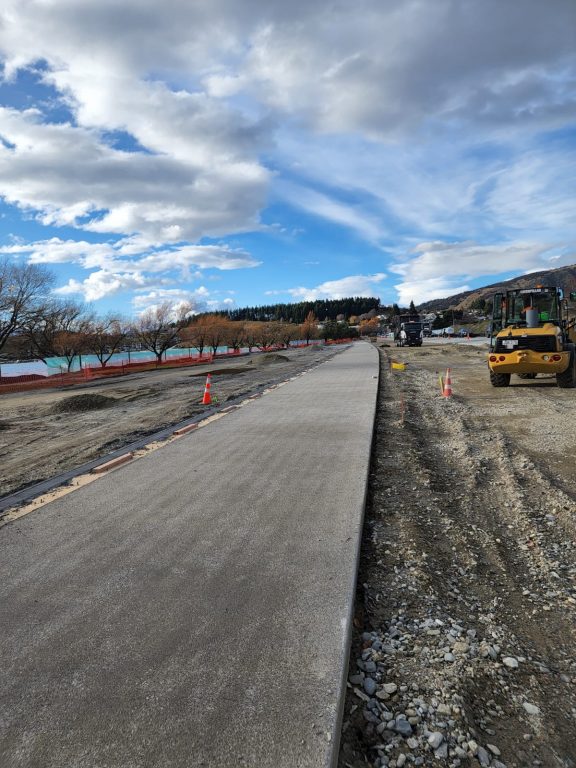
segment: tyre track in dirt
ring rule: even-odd
[[[570,473],[560,474],[561,452],[543,460],[540,445],[532,450],[533,419],[547,419],[549,431],[567,430],[566,415],[572,407],[564,392],[544,386],[514,388],[495,397],[477,376],[487,376],[470,351],[453,351],[459,395],[446,400],[440,397],[435,367],[445,361],[445,350],[432,352],[430,361],[413,354],[407,371],[399,375],[389,369],[389,353],[382,348],[381,386],[356,616],[357,632],[352,649],[339,768],[365,766],[442,765],[455,766],[576,766],[576,660],[575,653],[576,603],[576,498]],[[513,429],[504,416],[512,415]]]

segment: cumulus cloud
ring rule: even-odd
[[[147,278],[138,273],[117,273],[100,270],[92,273],[82,281],[71,278],[66,285],[54,289],[54,293],[63,296],[81,294],[88,302],[97,301],[108,296],[112,296],[124,291],[139,289],[157,284],[158,280]]]
[[[71,240],[64,241],[55,237],[50,239],[27,244],[23,243],[14,244],[9,246],[0,246],[0,253],[15,255],[27,255],[29,263],[46,264],[54,264],[77,263],[85,265],[92,263],[102,265],[114,256],[114,249],[110,244],[93,243]]]
[[[404,279],[395,286],[401,304],[408,305],[411,300],[417,303],[469,290],[471,281],[480,276],[492,276],[496,278],[509,273],[519,274],[559,267],[573,262],[574,252],[559,253],[553,252],[548,244],[518,242],[495,245],[483,245],[471,242],[450,243],[440,242],[420,243],[414,250],[415,255],[389,268]]]
[[[175,242],[258,228],[258,212],[263,205],[268,173],[256,163],[208,154],[202,159],[179,157],[171,151],[168,138],[164,155],[120,151],[106,146],[93,131],[68,124],[47,124],[40,122],[36,111],[21,113],[13,109],[0,108],[0,134],[8,144],[0,144],[0,194],[9,202],[23,209],[37,212],[38,217],[45,225],[68,226],[104,234],[141,235],[152,241]]]
[[[360,131],[366,135],[395,137],[419,123],[438,120],[464,124],[481,122],[487,126],[507,126],[519,123],[553,124],[566,119],[575,100],[570,84],[574,74],[572,57],[575,10],[570,0],[553,0],[553,12],[536,0],[504,4],[494,0],[478,3],[438,0],[432,4],[413,0],[398,0],[384,4],[375,0],[365,0],[351,6],[328,10],[326,4],[311,4],[310,10],[283,22],[261,27],[254,37],[246,66],[250,78],[260,86],[260,95],[285,113],[301,112],[321,130],[329,132]]]
[[[203,273],[196,270],[216,269],[224,271],[255,267],[259,264],[248,252],[225,245],[182,245],[155,251],[151,248],[142,252],[129,247],[126,251],[126,240],[115,243],[96,243],[53,238],[28,244],[18,243],[0,248],[0,254],[27,256],[29,262],[40,264],[75,264],[87,270],[94,270],[83,281],[71,277],[67,283],[54,291],[61,295],[81,295],[88,301],[94,301],[123,292],[137,290],[148,287],[194,281],[202,278]],[[134,240],[130,245],[145,247],[145,241]],[[204,288],[196,288],[196,294],[200,296]]]
[[[337,280],[327,281],[313,288],[299,287],[290,289],[286,291],[297,301],[314,301],[318,299],[337,299],[355,296],[371,297],[380,294],[380,283],[387,277],[383,272],[371,275],[355,275],[342,278]]]
[[[179,307],[186,305],[192,307],[191,311],[196,313],[202,311],[209,293],[205,287],[201,286],[193,291],[189,291],[181,289],[157,289],[144,293],[137,294],[132,301],[133,306],[138,310],[141,311],[156,307],[166,302],[171,302],[174,306]]]

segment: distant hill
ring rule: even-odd
[[[445,298],[432,300],[418,306],[419,312],[436,312],[449,309],[466,310],[478,299],[487,299],[497,292],[518,288],[527,288],[539,284],[547,286],[558,286],[562,288],[565,294],[576,290],[576,264],[559,268],[535,272],[496,283],[480,288],[450,296]]]

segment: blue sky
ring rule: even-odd
[[[56,273],[56,294],[90,303],[97,313],[114,311],[130,317],[164,301],[189,304],[196,310],[357,295],[378,295],[384,303],[417,303],[515,275],[576,262],[576,6],[572,0],[357,0],[354,4],[333,0],[212,0],[203,2],[134,0],[3,0],[0,17],[0,256],[47,265]]]

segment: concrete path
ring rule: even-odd
[[[347,661],[350,622],[377,392],[378,354],[374,347],[360,342],[318,367],[212,423],[0,529],[0,765],[21,768],[180,768],[228,766],[288,768],[330,766],[337,755],[340,698]]]

